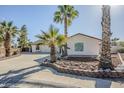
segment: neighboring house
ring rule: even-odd
[[[39,40],[35,42],[34,42],[31,44],[32,52],[36,52],[49,53],[50,52],[50,48],[46,45],[40,45],[38,44],[42,41]]]
[[[100,47],[101,39],[98,39],[98,38],[86,35],[84,34],[78,33],[72,36],[68,37],[67,44],[69,49],[68,50],[68,55],[73,55],[71,56],[75,55],[73,56],[78,55],[76,56],[81,55],[99,55],[100,49]],[[39,40],[33,43],[32,44],[32,52],[41,52],[45,53],[43,52],[47,53],[45,52],[49,53],[50,52],[50,48],[48,46],[44,45],[38,45],[38,44],[40,41]],[[59,50],[57,47],[57,51]]]

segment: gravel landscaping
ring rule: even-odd
[[[94,70],[98,69],[98,65],[99,61],[88,61],[86,62],[87,57],[86,59],[84,58],[85,61],[82,60],[82,58],[75,58],[73,61],[73,57],[71,61],[70,59],[71,59],[70,57],[68,61],[68,59],[66,60],[61,60],[56,62],[55,64],[56,64],[63,67],[70,69],[76,69],[89,70],[93,71]],[[76,59],[77,59],[77,60],[76,61]],[[80,60],[80,61],[79,62],[79,60]]]
[[[55,64],[56,64],[62,67],[69,69],[77,69],[86,70],[93,71],[98,70],[99,60],[95,59],[96,58],[86,57],[70,57],[67,59],[58,60]],[[120,64],[122,63],[120,61],[117,54],[112,54],[112,63],[114,67],[116,67]]]
[[[112,54],[112,63],[114,66],[115,67],[116,67],[121,64],[122,64],[117,54]]]

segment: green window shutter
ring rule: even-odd
[[[76,43],[75,44],[75,51],[83,51],[84,49],[84,44],[80,42]]]

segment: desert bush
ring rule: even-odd
[[[124,48],[120,48],[122,49],[118,49],[119,54],[120,53],[124,53]]]
[[[17,55],[19,53],[16,51],[14,51],[12,55]]]
[[[20,50],[17,48],[13,48],[11,51],[12,55],[16,55],[20,53]]]
[[[124,47],[124,41],[121,41],[119,42],[121,47]]]

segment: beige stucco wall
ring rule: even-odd
[[[69,48],[71,49],[68,49],[68,55],[99,55],[100,45],[99,46],[100,40],[92,38],[85,36],[79,34],[79,35],[74,36],[68,39],[67,43]],[[75,47],[74,47],[76,42],[77,44],[79,42],[83,42],[84,44],[84,50],[80,52],[81,51],[75,51]],[[41,45],[40,48],[40,50],[38,51],[43,52],[50,52],[50,48],[49,47],[45,45]],[[32,52],[37,52],[36,47],[36,45],[32,45]],[[57,47],[57,52],[59,50]]]
[[[39,50],[36,50],[36,45],[32,45],[32,52],[50,52],[50,48],[46,45],[41,45],[39,46]]]
[[[50,48],[46,45],[40,45],[40,48],[41,52],[45,52],[43,53],[47,52],[50,52]]]
[[[31,45],[32,49],[32,52],[36,52],[36,45]]]
[[[75,36],[74,36],[68,39],[68,47],[71,49],[68,49],[68,55],[98,55],[99,53],[100,47],[99,42],[100,44],[100,40],[95,39],[81,35],[77,35]],[[83,42],[84,46],[84,50],[82,51],[75,51],[75,43],[77,43],[78,42]]]

